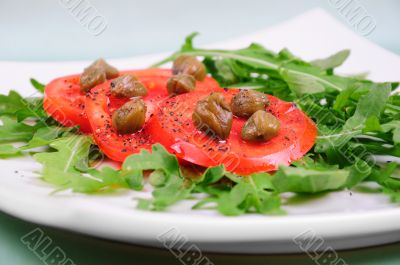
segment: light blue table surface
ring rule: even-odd
[[[170,0],[122,1],[90,0],[90,2],[107,21],[107,28],[101,35],[94,36],[71,15],[71,11],[65,8],[66,3],[78,0],[14,0],[0,0],[0,60],[18,60],[22,61],[91,59],[99,57],[123,57],[164,51],[175,50],[182,42],[184,36],[193,31],[198,31],[202,33],[199,43],[207,43],[222,40],[258,30],[290,18],[314,7],[322,7],[345,24],[347,23],[330,4],[341,0],[310,0],[306,1],[272,0],[257,1],[213,0],[194,1]],[[50,228],[41,227],[57,246],[60,246],[77,265],[128,264],[181,264],[168,251],[128,245],[92,238]],[[20,238],[33,229],[40,226],[16,219],[0,212],[0,265],[36,265],[45,264],[21,242]],[[400,0],[357,0],[377,22],[376,28],[368,38],[386,48],[400,54]],[[348,264],[400,264],[400,243],[386,246],[357,250],[339,252],[340,257]],[[258,256],[206,255],[215,264],[316,264],[304,255]]]
[[[282,21],[306,11],[314,7],[321,7],[348,25],[346,21],[330,3],[349,0],[248,0],[244,1],[230,0],[167,0],[148,0],[124,1],[90,0],[90,2],[107,21],[108,28],[98,36],[91,35],[74,17],[74,12],[65,8],[65,3],[85,0],[0,0],[0,60],[62,60],[91,59],[96,58],[100,55],[107,58],[112,57],[122,57],[164,51],[176,50],[182,42],[184,36],[193,31],[198,31],[203,34],[198,38],[199,43],[208,43],[222,40],[258,30]],[[400,15],[400,0],[350,0],[359,2],[376,22],[376,28],[368,38],[387,48],[400,53],[400,39],[399,35]]]

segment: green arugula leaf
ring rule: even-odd
[[[47,115],[43,108],[43,98],[28,98],[26,99],[21,96],[18,92],[11,90],[8,95],[0,95],[0,116],[8,115],[6,116],[17,117],[18,121],[22,121],[27,118],[40,119],[45,120],[47,117]]]
[[[346,49],[338,52],[324,59],[319,59],[311,61],[311,64],[323,70],[327,70],[335,68],[343,64],[345,60],[349,57],[351,51]]]
[[[145,200],[139,200],[138,207],[144,210],[144,208],[158,211],[166,209],[169,206],[179,201],[187,198],[190,194],[194,186],[192,182],[186,179],[182,176],[177,158],[173,155],[169,154],[163,146],[159,144],[152,145],[152,151],[151,153],[146,150],[142,150],[139,154],[132,155],[127,158],[123,164],[122,171],[126,171],[130,172],[133,170],[156,170],[157,173],[152,174],[152,179],[151,183],[154,185],[154,189],[152,193],[153,198],[145,202]],[[158,178],[157,182],[154,178]]]
[[[0,127],[0,143],[21,142],[29,141],[33,136],[35,133],[37,129],[37,127],[18,122],[15,120],[6,116],[2,116],[0,119],[2,121],[2,125]]]
[[[11,90],[8,95],[0,95],[0,115],[13,115],[19,110],[26,108],[27,104],[28,104],[24,98],[18,93],[15,91]]]
[[[271,77],[278,77],[288,82],[289,86],[296,93],[300,95],[306,93],[318,93],[328,89],[332,89],[340,91],[344,90],[348,86],[346,79],[337,77],[328,76],[321,69],[292,56],[287,50],[278,54],[268,50],[257,44],[251,44],[248,48],[236,50],[214,50],[196,49],[193,45],[193,39],[198,33],[187,36],[185,43],[180,51],[174,54],[162,61],[152,66],[154,67],[159,66],[173,60],[177,57],[181,55],[203,56],[207,59],[218,58],[223,58],[228,65],[215,67],[217,69],[216,76],[221,76],[221,69],[228,69],[234,73],[232,65],[233,62],[246,66],[241,68],[241,75],[245,74],[251,80],[249,73],[267,74]],[[223,73],[228,73],[224,70]]]
[[[175,175],[168,175],[167,179],[163,185],[155,188],[152,194],[153,198],[152,203],[153,210],[159,211],[164,210],[171,205],[177,202],[188,198],[194,186],[192,182],[186,180],[179,176]]]
[[[346,185],[349,177],[349,171],[344,169],[324,168],[311,168],[313,169],[294,167],[287,167],[281,166],[277,172],[273,176],[272,183],[277,192],[315,193],[324,191],[335,190],[342,188]]]
[[[5,158],[9,158],[13,157],[21,155],[20,154],[20,150],[12,145],[0,145],[0,158],[5,159]]]
[[[294,91],[296,95],[301,96],[307,94],[312,94],[321,93],[325,91],[325,87],[319,82],[314,78],[311,76],[296,72],[292,72],[287,69],[282,68],[280,73],[285,81],[286,81],[292,91]]]
[[[15,112],[15,116],[16,116],[18,121],[22,121],[26,119],[31,119],[38,120],[42,122],[46,122],[48,118],[48,114],[44,111],[43,106],[43,99],[41,98],[28,98],[27,100],[26,98],[26,103],[25,107],[20,109]]]
[[[36,79],[32,78],[31,77],[30,81],[32,85],[38,92],[43,93],[44,93],[45,85],[37,81]]]
[[[44,166],[40,174],[41,178],[48,182],[57,186],[61,189],[70,189],[76,192],[88,193],[101,192],[123,188],[129,188],[138,189],[142,187],[142,172],[130,170],[129,172],[122,170],[116,170],[110,167],[105,167],[99,170],[80,165],[87,163],[90,149],[92,142],[90,137],[82,135],[69,135],[51,142],[50,146],[56,150],[52,152],[46,152],[35,154],[34,158]],[[83,173],[81,168],[85,168]],[[138,176],[140,180],[137,181]]]
[[[359,183],[363,181],[368,178],[372,171],[372,169],[371,165],[367,162],[361,159],[357,158],[355,158],[355,164],[347,168],[349,171],[349,175],[345,186],[348,188],[351,188],[355,186]]]
[[[392,132],[392,139],[394,144],[400,144],[400,121],[398,120],[394,120],[387,123],[381,125],[381,128],[383,132]]]
[[[374,169],[369,177],[369,180],[371,180],[375,181],[385,188],[393,191],[400,192],[400,179],[398,178],[398,174],[396,174],[397,176],[396,178],[395,175],[396,170],[398,170],[399,166],[400,165],[395,162],[391,162],[384,166],[383,166],[379,169]]]
[[[128,156],[124,162],[122,166],[123,170],[129,171],[132,170],[157,170],[157,169],[165,171],[166,174],[171,175],[181,176],[179,165],[177,158],[169,153],[163,146],[159,144],[152,145],[152,154],[146,150],[142,150],[139,154],[135,155]]]
[[[71,129],[62,127],[51,126],[49,127],[43,127],[36,130],[32,137],[29,141],[27,145],[22,146],[18,149],[23,150],[27,150],[48,145],[66,133],[71,131]]]
[[[218,182],[221,178],[225,176],[225,172],[226,173],[224,165],[220,165],[220,166],[211,167],[207,168],[205,172],[202,175],[196,182],[202,185],[203,186]]]
[[[77,135],[72,135],[72,136],[61,138],[51,143],[50,146],[56,150],[55,152],[48,152],[35,154],[34,157],[37,161],[43,165],[41,176],[47,182],[57,185],[64,186],[67,188],[75,182],[77,177],[80,177],[80,172],[74,166],[81,161],[87,159],[89,153],[89,149],[92,143],[90,137]]]
[[[361,134],[365,126],[367,120],[372,116],[379,117],[386,104],[390,96],[391,88],[388,84],[377,84],[365,95],[359,100],[357,107],[353,116],[349,118],[341,129],[328,132],[325,132],[318,136],[317,144],[315,150],[318,152],[324,152],[330,148],[337,148],[344,145],[354,137]]]
[[[281,203],[280,198],[277,194],[269,190],[273,188],[271,183],[269,174],[265,173],[259,173],[261,174],[256,174],[243,178],[228,192],[221,193],[217,201],[217,208],[219,212],[225,215],[232,216],[248,213],[255,212],[264,214],[283,213],[280,207]]]

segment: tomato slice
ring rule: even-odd
[[[90,126],[85,113],[85,97],[82,93],[81,95],[79,82],[80,78],[79,75],[70,75],[52,80],[45,88],[43,106],[45,111],[58,122],[67,127],[79,125],[81,131],[86,133],[90,132]]]
[[[155,143],[153,135],[149,133],[149,129],[147,125],[154,115],[158,111],[158,107],[163,101],[168,100],[169,97],[166,86],[168,80],[171,74],[165,75],[161,75],[156,71],[150,69],[149,72],[144,71],[140,72],[134,71],[134,73],[148,90],[148,94],[142,98],[147,106],[146,119],[144,127],[136,133],[124,135],[118,134],[112,125],[112,113],[129,100],[127,99],[116,98],[110,95],[110,81],[107,82],[93,88],[86,98],[85,104],[86,106],[86,112],[92,131],[94,139],[98,146],[105,154],[109,158],[116,161],[123,161],[130,154],[139,152],[142,149],[151,150],[151,145]],[[202,82],[196,82],[196,90],[202,93],[214,91],[222,91],[218,84],[214,79],[208,77]]]
[[[268,95],[270,103],[267,109],[281,121],[281,127],[277,136],[267,142],[247,142],[240,138],[241,130],[246,120],[238,117],[234,117],[230,136],[224,142],[199,130],[194,126],[191,118],[197,102],[208,95],[208,93],[195,92],[181,95],[169,99],[162,103],[160,110],[150,122],[148,133],[152,135],[154,139],[162,144],[179,158],[206,167],[224,164],[227,170],[243,175],[247,175],[256,172],[275,171],[279,165],[288,165],[293,161],[302,157],[314,145],[317,133],[316,127],[310,118],[309,118],[293,104]],[[228,103],[232,97],[238,90],[232,89],[223,93]]]
[[[91,128],[85,110],[85,95],[80,92],[80,75],[78,74],[58,78],[50,82],[45,88],[45,93],[43,106],[46,112],[61,124],[68,127],[79,125],[82,132],[87,133],[91,133]],[[167,69],[163,69],[151,68],[152,69],[122,71],[121,74],[127,74],[129,73],[134,74],[139,77],[149,77],[153,78],[155,77],[162,78],[162,80],[167,80],[172,74],[171,70]],[[206,78],[204,83],[210,86],[218,86],[217,82],[211,78]]]

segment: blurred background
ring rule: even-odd
[[[92,59],[102,56],[107,58],[123,57],[165,51],[176,50],[183,41],[184,36],[194,31],[202,32],[197,42],[201,44],[210,43],[253,32],[300,14],[315,7],[323,8],[350,28],[354,29],[335,6],[345,2],[350,5],[356,3],[360,4],[376,22],[376,28],[367,38],[392,51],[400,53],[400,38],[396,33],[400,24],[400,0],[304,0],[300,1],[286,0],[248,0],[244,1],[222,0],[116,0],[112,1],[102,0],[0,0],[0,60],[51,60],[65,60]],[[92,28],[104,29],[98,35],[94,35],[85,24],[84,9],[89,6],[92,8],[87,15],[94,10],[99,17],[89,25]]]

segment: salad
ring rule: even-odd
[[[153,191],[150,199],[137,199],[137,207],[144,210],[161,211],[182,200],[197,200],[192,209],[214,209],[225,215],[238,215],[247,213],[284,214],[285,193],[312,194],[347,189],[370,189],[387,194],[395,202],[400,202],[400,180],[398,174],[400,151],[400,95],[396,92],[397,82],[375,83],[362,76],[342,76],[335,74],[335,68],[341,65],[351,53],[346,49],[326,58],[307,62],[284,49],[277,53],[268,50],[257,44],[238,50],[209,50],[195,48],[193,42],[194,34],[189,35],[179,51],[147,69],[133,70],[119,70],[102,59],[98,59],[79,74],[59,77],[45,85],[31,78],[31,83],[43,96],[24,98],[13,90],[7,95],[0,95],[0,158],[5,159],[29,155],[42,164],[42,169],[38,174],[42,180],[54,185],[56,189],[84,193],[107,193],[123,189]],[[172,63],[172,68],[159,68],[168,63]]]

